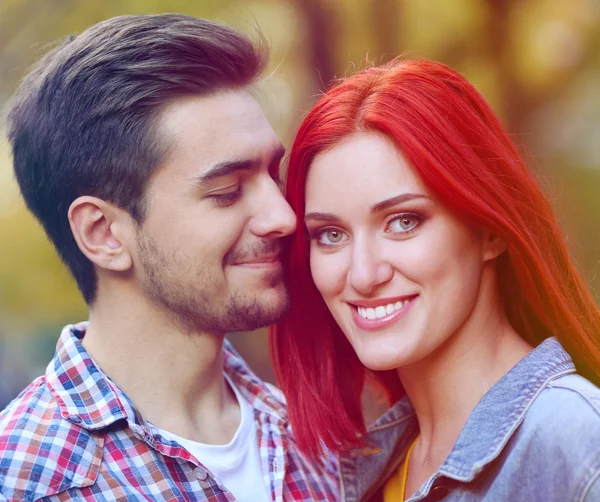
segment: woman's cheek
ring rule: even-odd
[[[333,296],[342,292],[344,288],[345,279],[346,275],[344,271],[343,257],[336,254],[324,254],[317,251],[311,251],[310,260],[311,274],[316,287],[324,298]]]

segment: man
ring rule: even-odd
[[[175,14],[119,17],[97,24],[44,57],[20,86],[8,118],[16,176],[27,204],[39,220],[75,278],[90,310],[89,323],[67,326],[61,334],[55,357],[45,372],[0,414],[0,498],[12,500],[208,500],[212,501],[333,500],[338,497],[334,462],[308,461],[296,450],[280,393],[254,376],[224,338],[225,332],[254,329],[274,322],[286,308],[287,300],[279,259],[280,239],[293,231],[296,219],[278,188],[278,171],[283,149],[250,91],[267,60],[264,52],[232,29],[216,23]]]

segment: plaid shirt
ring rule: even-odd
[[[199,461],[178,444],[162,437],[154,425],[145,421],[125,394],[96,366],[81,343],[86,327],[85,323],[64,328],[59,340],[56,353],[45,374],[34,381],[0,414],[0,500],[51,501],[85,500],[90,501],[234,501],[234,496]],[[256,377],[226,341],[224,350],[225,372],[254,408],[263,480],[271,492],[273,501],[328,501],[339,500],[337,463],[331,458],[321,463],[310,462],[299,453],[290,432],[284,401],[279,391]]]

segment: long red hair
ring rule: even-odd
[[[361,395],[367,376],[373,375],[383,384],[393,401],[403,392],[395,372],[371,373],[363,366],[328,310],[312,280],[309,264],[309,244],[303,225],[307,173],[315,155],[332,147],[345,137],[358,131],[377,131],[391,138],[418,175],[442,204],[470,225],[488,229],[503,238],[508,247],[498,260],[498,282],[507,317],[518,333],[534,346],[550,336],[556,336],[575,361],[579,371],[597,384],[600,380],[600,312],[592,296],[570,258],[550,204],[526,167],[511,139],[481,95],[457,72],[440,63],[429,61],[396,61],[383,66],[368,68],[339,82],[322,96],[301,124],[291,150],[286,188],[287,198],[298,218],[298,228],[288,241],[284,268],[290,291],[291,309],[281,322],[272,327],[270,342],[278,382],[287,397],[289,414],[297,443],[302,450],[317,456],[324,446],[338,454],[360,444],[365,428],[361,405]]]

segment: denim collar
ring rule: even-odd
[[[402,459],[411,441],[418,433],[418,425],[414,409],[409,399],[405,396],[392,407],[382,416],[369,426],[365,440],[367,447],[356,449],[347,456],[340,458],[339,464],[340,474],[340,489],[342,500],[349,502],[369,499],[383,482],[393,471]]]
[[[472,481],[484,467],[499,456],[505,446],[523,420],[529,408],[538,396],[551,380],[564,375],[575,372],[575,367],[569,355],[555,338],[548,338],[521,360],[486,393],[471,413],[452,450],[438,471],[439,474],[464,482]]]
[[[471,481],[491,462],[498,457],[523,419],[530,406],[551,380],[575,371],[575,367],[570,357],[555,338],[548,338],[521,360],[490,389],[479,402],[469,416],[452,450],[442,465],[417,494],[417,498],[427,493],[436,479],[443,476],[462,482]],[[407,449],[418,433],[418,425],[414,409],[405,396],[369,427],[367,438],[369,448],[358,450],[340,461],[340,469],[342,490],[348,502],[365,499],[373,494],[402,461]]]

